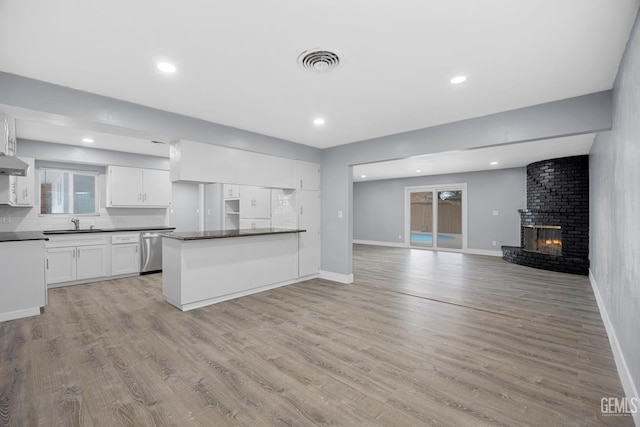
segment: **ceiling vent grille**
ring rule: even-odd
[[[338,67],[341,61],[341,59],[338,53],[321,49],[304,50],[298,57],[298,64],[304,69],[320,73],[326,73]]]

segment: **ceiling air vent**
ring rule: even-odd
[[[316,72],[323,73],[328,72],[338,67],[341,60],[338,53],[321,49],[304,50],[298,57],[298,64],[304,69]]]

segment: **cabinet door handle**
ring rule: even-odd
[[[81,252],[80,249],[77,249],[77,258],[81,258],[80,257]]]
[[[301,207],[300,210],[300,214],[303,215],[303,207]]]
[[[48,271],[49,267],[49,261],[47,257],[46,262],[46,268]]]
[[[301,178],[300,183],[300,188],[303,188],[303,181]]]

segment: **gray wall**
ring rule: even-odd
[[[351,274],[352,270],[352,184],[351,165],[408,157],[422,154],[497,145],[609,130],[611,126],[611,91],[606,91],[472,119],[322,150],[322,269],[341,274]],[[338,210],[344,212],[341,219],[337,214]]]
[[[18,156],[32,157],[40,160],[97,165],[114,165],[155,169],[169,170],[169,159],[167,158],[130,153],[119,152],[85,147],[76,146],[19,139],[17,143]]]
[[[173,140],[184,139],[230,147],[295,159],[319,163],[321,150],[307,146],[214,123],[73,89],[7,73],[0,72],[0,110],[16,116],[24,116],[34,112],[56,124],[153,139],[169,142]]]
[[[444,175],[406,178],[353,183],[353,221],[354,239],[395,243],[404,243],[405,223],[405,187],[413,186],[467,183],[468,239],[468,249],[500,251],[500,244],[515,246],[520,245],[520,220],[517,210],[526,207],[526,185],[525,168],[507,169]],[[493,215],[494,210],[499,212],[498,216]],[[491,246],[495,239],[497,246]]]
[[[638,320],[640,312],[640,74],[640,23],[636,20],[613,88],[613,126],[611,132],[598,133],[590,154],[590,226],[591,230],[590,249],[591,271],[630,373],[637,389],[640,385],[640,324]]]

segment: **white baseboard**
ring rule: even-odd
[[[34,308],[24,309],[10,312],[0,313],[0,322],[18,319],[38,315],[40,315],[40,307],[36,307]]]
[[[327,271],[321,270],[318,278],[340,283],[347,284],[353,283],[354,279],[353,274],[344,274]]]
[[[404,243],[400,243],[380,241],[360,240],[353,239],[353,244],[358,244],[380,246],[392,247],[405,248],[411,247]],[[501,257],[503,254],[501,250],[493,250],[473,249],[467,248],[463,253]],[[437,248],[440,250],[445,251],[450,251],[446,248]],[[459,252],[459,250],[451,250],[455,252]],[[422,249],[421,247],[416,249]],[[431,249],[429,248],[423,248],[426,249]]]
[[[468,248],[463,252],[467,254],[482,255],[500,257],[504,256],[501,250],[492,250],[474,249]]]
[[[358,240],[354,239],[353,242],[355,244],[371,245],[378,246],[397,247],[402,248],[407,248],[408,246],[404,243],[387,242],[383,241]]]
[[[591,270],[589,270],[589,278],[606,331],[609,339],[617,369],[626,397],[638,399],[640,396],[630,372],[616,334],[615,329],[610,319],[605,305],[600,293],[594,277]],[[640,410],[633,415],[635,425],[640,427]]]

